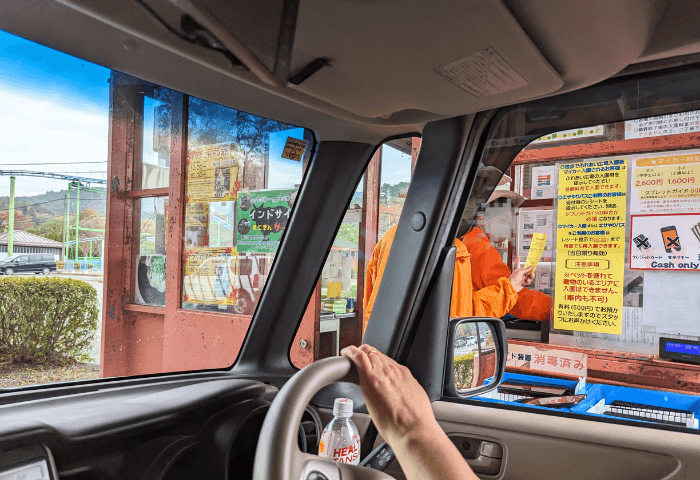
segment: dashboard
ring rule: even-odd
[[[231,478],[251,478],[257,441],[268,408],[278,389],[259,381],[223,376],[191,377],[157,382],[135,381],[116,386],[115,382],[90,384],[77,393],[69,388],[63,396],[54,391],[52,396],[42,396],[42,391],[0,397],[0,480],[31,479],[52,479],[89,480],[122,478],[170,480],[200,478],[222,479]],[[299,428],[299,445],[303,452],[316,453],[322,427],[318,409],[308,405]]]

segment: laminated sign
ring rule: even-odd
[[[246,192],[241,192],[237,206],[236,240],[237,250],[241,252],[276,253],[279,247],[280,240],[288,221],[293,203],[292,196],[297,190],[265,190]]]
[[[621,334],[625,253],[625,237],[627,166],[626,159],[602,159],[563,164],[559,166],[558,188],[556,274],[554,297],[554,328],[558,329],[617,334]]]
[[[238,257],[235,249],[225,247],[223,248],[197,248],[186,250],[185,255],[183,284],[184,296],[183,301],[189,303],[220,305],[237,305],[239,285],[238,264]]]

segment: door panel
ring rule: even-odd
[[[438,401],[433,403],[433,411],[446,434],[458,434],[473,438],[495,441],[504,447],[502,470],[497,476],[484,476],[482,478],[513,479],[615,479],[646,480],[666,478],[673,479],[686,479],[697,478],[697,472],[700,467],[700,452],[697,448],[697,437],[690,434],[551,416],[533,413]]]

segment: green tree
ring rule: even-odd
[[[63,217],[59,217],[50,220],[40,225],[34,226],[26,229],[27,232],[60,242],[63,242],[63,237],[64,221]]]
[[[340,227],[338,231],[337,238],[338,238],[357,244],[359,241],[359,227],[357,224],[343,223]]]

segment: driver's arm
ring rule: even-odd
[[[433,413],[428,396],[406,367],[401,365],[367,344],[358,348],[354,346],[346,347],[341,353],[354,363],[359,373],[360,383],[368,410],[382,438],[387,441],[394,451],[404,473],[409,480],[428,479],[478,479],[454,445],[440,427]]]

